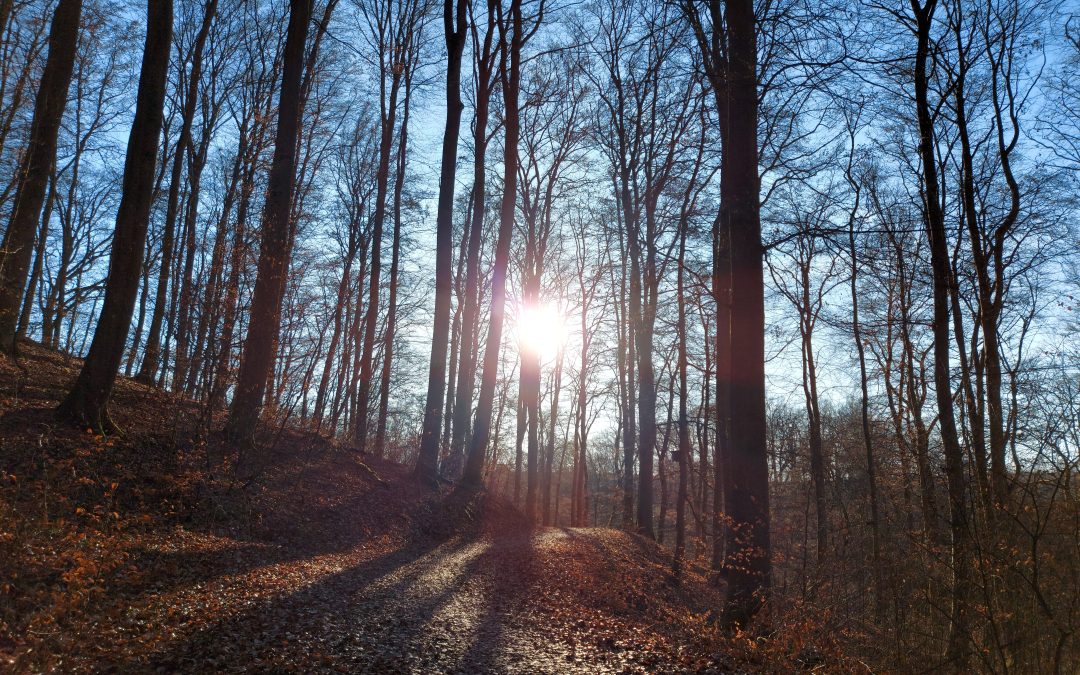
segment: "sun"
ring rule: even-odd
[[[519,308],[516,325],[519,343],[522,352],[538,355],[543,362],[554,358],[566,339],[566,322],[564,316],[555,303],[546,302],[538,304],[525,303]]]

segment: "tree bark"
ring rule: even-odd
[[[501,38],[505,49],[504,60],[506,66],[501,74],[504,103],[504,153],[503,160],[504,178],[503,193],[500,208],[500,224],[492,273],[491,308],[477,408],[463,479],[469,485],[479,486],[490,435],[491,421],[505,313],[506,280],[516,205],[519,155],[520,115],[519,95],[520,87],[521,53],[524,42],[521,0],[511,0],[509,11],[509,26],[500,25]],[[536,515],[527,503],[527,514],[531,519]],[[530,438],[530,451],[534,444]]]
[[[172,0],[148,0],[147,27],[135,114],[128,141],[121,199],[113,239],[109,273],[101,312],[89,352],[72,389],[61,404],[59,413],[80,425],[100,431],[112,426],[108,419],[107,406],[122,357],[137,294],[152,200],[159,139],[163,121],[163,112],[172,29],[173,9]]]
[[[198,101],[198,86],[201,75],[203,53],[216,10],[217,0],[207,0],[202,21],[192,49],[192,63],[181,113],[181,126],[174,151],[169,190],[167,196],[161,258],[154,306],[142,363],[137,377],[139,381],[150,384],[155,381],[161,349],[161,330],[166,308],[175,242],[175,231],[179,208],[179,199],[184,160],[191,142],[193,122]]]
[[[402,217],[402,204],[407,163],[408,133],[412,87],[412,70],[407,70],[404,76],[405,92],[403,102],[402,120],[399,132],[399,142],[393,202],[393,216],[394,220],[388,298],[387,318],[384,335],[383,358],[378,419],[374,452],[376,456],[383,457],[385,452],[386,432],[389,413],[389,391],[391,386],[398,303],[397,296],[400,259]],[[406,64],[406,68],[414,67]]]
[[[676,286],[677,320],[676,329],[677,341],[678,409],[678,482],[676,508],[676,522],[675,545],[673,559],[673,575],[677,581],[681,579],[685,547],[686,525],[685,511],[688,498],[688,475],[691,458],[691,446],[688,415],[688,386],[687,325],[686,318],[684,277],[687,224],[684,219],[680,226]]]
[[[752,0],[727,0],[728,53],[728,138],[724,149],[729,159],[721,166],[722,180],[729,187],[727,217],[731,243],[731,345],[730,416],[731,422],[729,455],[724,478],[725,513],[734,523],[728,530],[726,569],[729,595],[723,618],[728,625],[745,625],[760,610],[769,590],[771,574],[769,516],[768,459],[766,437],[763,252],[759,206],[757,123],[758,119],[757,62],[754,7]]]
[[[488,141],[487,132],[492,85],[492,78],[497,52],[492,46],[495,31],[495,0],[487,0],[487,29],[482,42],[477,39],[475,23],[473,29],[476,52],[477,77],[475,99],[473,145],[474,146],[472,203],[465,276],[465,290],[462,313],[462,344],[469,346],[462,350],[458,368],[450,453],[454,457],[463,454],[472,410],[476,365],[475,354],[471,347],[478,328],[480,257],[486,201],[486,154]]]
[[[850,264],[850,287],[852,319],[852,332],[858,357],[860,381],[860,422],[866,461],[870,512],[870,524],[872,537],[875,589],[875,613],[879,620],[884,620],[886,608],[880,525],[880,513],[877,478],[877,467],[871,432],[869,407],[870,403],[865,348],[860,320],[858,284],[859,262],[857,254],[855,225],[861,198],[860,186],[853,176],[849,162],[846,174],[855,195],[848,222],[848,237]]]
[[[453,208],[461,116],[464,107],[461,96],[461,66],[467,27],[467,2],[462,0],[444,0],[444,34],[448,52],[446,88],[447,113],[443,139],[437,220],[435,286],[435,308],[427,393],[420,449],[415,472],[421,478],[432,482],[438,475],[438,453],[446,386],[446,367],[452,291]]]
[[[556,361],[556,365],[553,377],[552,399],[548,422],[547,446],[544,458],[545,462],[542,485],[543,491],[543,500],[542,517],[544,526],[552,525],[552,507],[551,503],[552,493],[552,473],[555,450],[555,440],[563,366],[564,350],[560,347]],[[558,492],[555,492],[555,499],[558,500]]]
[[[951,273],[944,216],[941,210],[935,148],[934,126],[929,97],[928,62],[931,58],[931,28],[937,0],[928,0],[923,6],[916,0],[910,0],[915,19],[917,44],[914,63],[914,93],[920,138],[919,151],[923,173],[924,207],[924,221],[931,252],[933,283],[934,384],[950,505],[950,526],[952,537],[952,603],[951,622],[946,657],[954,669],[964,670],[969,658],[969,583],[971,557],[965,498],[966,491],[962,451],[956,426],[950,379],[950,288],[954,280]]]
[[[59,0],[53,15],[49,38],[49,50],[35,102],[28,147],[18,168],[20,178],[12,209],[12,215],[0,251],[0,351],[15,355],[18,320],[39,221],[49,177],[55,163],[58,132],[66,105],[74,67],[82,5],[81,0]]]
[[[237,385],[225,431],[230,439],[248,448],[252,446],[268,378],[273,368],[275,346],[280,330],[281,308],[289,262],[290,208],[296,181],[296,164],[300,117],[300,94],[305,45],[311,17],[312,0],[290,0],[290,17],[286,36],[274,155],[271,165],[262,225],[262,240],[248,328]]]
[[[17,328],[17,338],[24,338],[27,334],[34,303],[39,289],[44,263],[49,226],[57,194],[55,182],[56,178],[54,171],[50,177],[48,195],[42,215],[36,242],[33,265],[31,269],[29,281],[23,302]]]
[[[373,372],[373,355],[380,302],[382,263],[382,245],[391,160],[399,94],[403,70],[398,70],[395,63],[387,63],[385,59],[388,54],[392,58],[405,47],[396,40],[396,31],[385,26],[392,33],[391,44],[381,44],[379,62],[383,71],[380,75],[380,132],[379,159],[376,175],[376,194],[372,219],[372,229],[369,295],[365,325],[365,336],[360,364],[359,388],[357,395],[357,415],[353,444],[360,451],[366,451],[368,432],[369,402]],[[388,74],[391,79],[387,93],[386,78]],[[388,15],[382,19],[390,22]]]

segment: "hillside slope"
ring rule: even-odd
[[[197,405],[124,379],[118,386],[112,415],[124,434],[106,439],[59,423],[51,411],[76,373],[77,361],[28,343],[20,366],[0,357],[0,667],[19,672],[270,670],[346,672],[695,672],[783,670],[800,666],[801,644],[761,650],[760,641],[722,636],[707,620],[721,599],[697,572],[689,571],[680,587],[671,582],[666,556],[653,543],[620,531],[600,529],[532,529],[511,504],[493,498],[425,488],[412,480],[406,467],[353,453],[317,436],[285,428],[275,439],[272,464],[256,481],[242,486],[229,477],[229,448],[197,433],[202,412]]]

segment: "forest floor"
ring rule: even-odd
[[[672,582],[669,557],[655,543],[615,529],[532,528],[512,505],[496,497],[427,488],[412,479],[407,467],[356,453],[319,436],[282,427],[267,440],[272,461],[257,479],[241,486],[232,476],[230,451],[215,436],[198,433],[204,413],[196,404],[123,378],[118,384],[111,412],[122,433],[108,438],[64,425],[51,412],[77,373],[78,361],[27,342],[19,364],[0,356],[0,672],[173,672],[242,671],[460,673],[776,672],[806,666],[807,646],[788,642],[779,650],[754,637],[723,635],[710,621],[722,598],[692,565],[679,585]]]

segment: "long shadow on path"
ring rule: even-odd
[[[121,672],[154,670],[191,672],[235,668],[310,671],[344,665],[354,672],[370,665],[377,638],[392,638],[399,643],[415,633],[464,581],[464,576],[445,569],[447,560],[471,550],[479,552],[477,543],[466,540],[441,541],[432,539],[413,544],[342,569],[332,569],[312,579],[283,570],[296,589],[268,597],[248,597],[243,610],[171,640],[151,652],[140,654],[112,667]],[[440,570],[439,581],[410,598],[408,590],[424,576]]]
[[[536,533],[531,531],[496,541],[471,563],[473,573],[484,579],[485,607],[473,630],[472,642],[457,665],[462,672],[509,672],[519,669],[529,669],[534,646],[532,636],[527,634],[534,618],[530,615],[530,605],[537,592],[536,583],[539,573],[536,551]]]

